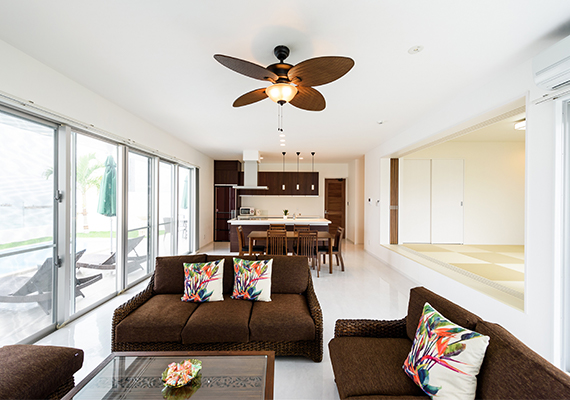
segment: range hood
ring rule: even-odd
[[[244,182],[244,186],[234,186],[235,189],[239,189],[268,190],[268,186],[258,186],[257,182],[258,180],[258,172],[259,152],[252,150],[244,150],[243,154]]]

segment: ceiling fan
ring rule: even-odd
[[[257,89],[242,95],[234,101],[233,106],[239,107],[254,103],[269,97],[278,104],[282,105],[288,102],[298,108],[311,111],[321,111],[327,106],[323,95],[312,87],[326,84],[335,81],[347,73],[354,65],[354,61],[349,57],[331,56],[318,57],[306,60],[294,66],[283,62],[290,54],[290,49],[282,44],[274,48],[274,54],[280,62],[264,67],[254,63],[229,56],[218,54],[214,55],[215,59],[229,69],[255,79],[268,81],[272,83],[269,87]]]

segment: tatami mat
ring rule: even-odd
[[[453,265],[480,276],[493,281],[524,281],[524,273],[519,272],[508,268],[503,267],[499,265],[486,263],[469,264],[455,263],[450,263]]]
[[[401,246],[412,251],[416,254],[432,261],[437,261],[441,265],[453,269],[458,269],[468,276],[471,276],[481,282],[485,282],[497,289],[503,288],[506,292],[524,298],[524,246],[520,245],[450,245],[414,244],[402,244]]]

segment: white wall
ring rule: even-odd
[[[529,60],[504,74],[472,87],[466,87],[446,105],[434,110],[415,125],[365,154],[366,198],[383,199],[378,208],[373,203],[365,205],[365,250],[386,262],[420,284],[446,297],[490,321],[499,323],[544,357],[558,365],[560,354],[556,352],[560,318],[556,286],[560,278],[554,270],[556,256],[554,252],[555,232],[555,135],[555,105],[551,102],[536,105],[528,99],[539,99],[544,93],[533,84],[531,60]],[[386,158],[416,146],[455,127],[460,127],[522,97],[527,97],[526,107],[527,129],[526,147],[525,262],[525,312],[516,310],[506,305],[393,252],[380,245],[382,240],[385,244],[390,222],[386,210],[390,207],[385,194],[389,192],[388,165]]]
[[[200,224],[199,241],[200,246],[207,244],[213,236],[213,160],[185,143],[84,87],[4,42],[0,42],[0,91],[25,100],[32,101],[37,105],[102,129],[120,137],[129,139],[134,142],[200,167]]]
[[[337,164],[333,164],[315,163],[315,171],[319,173],[319,196],[312,197],[294,196],[242,196],[242,206],[249,206],[262,211],[262,215],[269,216],[281,216],[283,213],[283,209],[288,209],[291,214],[295,213],[308,216],[317,216],[324,219],[324,210],[325,178],[343,178],[348,180],[348,164],[341,163]],[[283,164],[278,164],[260,163],[258,167],[258,171],[283,171]],[[300,164],[299,172],[311,172],[311,164]],[[285,163],[285,170],[290,172],[298,170],[296,164],[289,164]],[[349,195],[347,189],[347,199]]]
[[[524,210],[525,146],[524,142],[456,142],[450,141],[419,151],[403,158],[406,159],[464,159],[464,244],[472,244],[524,245]]]

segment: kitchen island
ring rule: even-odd
[[[311,230],[328,232],[331,221],[323,218],[315,217],[290,217],[286,219],[282,217],[276,217],[253,216],[249,217],[241,217],[232,219],[228,221],[230,228],[230,252],[239,252],[239,246],[237,232],[237,226],[241,226],[246,240],[251,231],[263,231],[268,229],[270,224],[285,224],[288,231],[289,230],[294,230],[294,225],[310,225]]]

